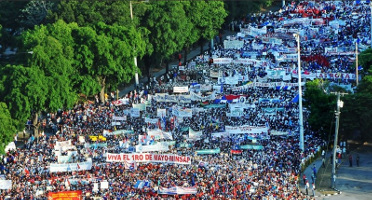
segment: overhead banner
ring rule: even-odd
[[[11,189],[12,187],[12,180],[0,180],[0,190],[4,190]]]
[[[241,49],[244,45],[244,41],[242,40],[224,40],[224,48],[227,49]]]
[[[236,76],[231,76],[233,77],[218,77],[218,82],[216,83],[220,85],[222,84],[233,85],[237,85],[239,82],[240,77]]]
[[[127,117],[125,116],[113,116],[112,119],[114,121],[126,121],[127,119]]]
[[[189,140],[193,140],[193,141],[201,139],[202,133],[202,131],[195,131],[190,128],[189,129]]]
[[[186,187],[174,186],[176,187],[167,188],[163,187],[159,187],[158,194],[164,194],[171,195],[182,194],[180,195],[189,194],[197,194],[197,187]]]
[[[288,135],[288,132],[284,131],[270,130],[270,135],[280,136],[284,135]]]
[[[168,151],[169,149],[169,148],[168,144],[164,143],[161,143],[159,142],[153,145],[136,145],[136,152],[145,152],[162,151]]]
[[[80,191],[73,191],[55,192],[49,192],[48,195],[48,200],[81,200],[82,198],[82,191],[78,190]]]
[[[148,136],[152,137],[156,140],[165,139],[169,140],[173,140],[172,134],[170,132],[166,132],[159,129],[155,129],[153,130],[149,130],[148,132]]]
[[[214,92],[211,94],[207,96],[202,96],[192,92],[190,92],[191,100],[194,101],[203,101],[214,100],[215,98],[215,92]]]
[[[268,128],[264,126],[260,127],[251,126],[247,125],[242,125],[244,126],[231,127],[233,126],[225,126],[225,131],[229,133],[230,134],[246,134],[244,133],[253,134],[257,134],[266,133],[268,132]]]
[[[69,140],[67,141],[59,142],[57,141],[54,147],[55,150],[59,150],[66,151],[71,149],[75,149],[77,148],[73,145],[72,144],[71,140]]]
[[[162,109],[158,108],[157,111],[157,117],[161,118],[166,116],[166,109]]]
[[[199,155],[212,154],[216,154],[220,153],[220,149],[218,148],[216,149],[210,149],[196,150],[195,152]]]
[[[216,64],[229,64],[233,62],[233,58],[213,58],[213,63]]]
[[[145,118],[145,123],[155,124],[159,122],[157,121],[160,119],[156,118],[154,119],[146,117]]]
[[[185,93],[189,92],[188,86],[185,86],[181,87],[173,87],[173,93]]]
[[[141,111],[145,111],[146,109],[146,107],[144,103],[139,103],[141,104],[132,104],[132,107],[135,108],[139,109]]]
[[[132,108],[131,110],[130,108],[130,116],[132,117],[136,117],[136,118],[140,117],[140,109],[136,108]]]
[[[176,107],[172,109],[172,114],[178,117],[182,118],[187,117],[191,118],[193,113],[192,114],[192,109],[181,109],[178,107]]]
[[[88,161],[84,162],[77,163],[59,164],[55,163],[51,163],[49,168],[50,170],[50,172],[67,172],[76,171],[91,170],[92,166],[92,159],[90,158],[88,158]]]
[[[136,162],[140,163],[145,162],[159,163],[178,164],[183,164],[190,165],[191,163],[191,157],[187,156],[181,156],[174,154],[165,154],[145,153],[141,153],[125,154],[123,153],[119,154],[115,154],[107,153],[106,158],[106,162]]]
[[[104,130],[103,133],[104,136],[111,135],[121,135],[134,134],[134,131],[132,130],[126,130],[123,129],[114,131],[111,132],[107,130]]]

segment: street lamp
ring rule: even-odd
[[[135,85],[136,87],[139,83],[139,80],[137,68],[138,68],[137,65],[137,58],[138,57],[134,56],[134,62],[136,67],[135,78]],[[133,10],[132,3],[133,5],[132,1],[128,2],[130,3],[130,14],[132,22],[133,22],[134,19],[133,14]],[[146,1],[137,1],[133,3],[144,3],[142,2],[146,3],[150,1],[148,0],[144,0]],[[135,46],[134,49],[135,51]]]
[[[302,98],[301,73],[301,69],[300,50],[300,36],[298,33],[294,33],[293,35],[295,38],[297,42],[297,46],[298,68],[298,73],[297,71],[298,77],[298,86],[299,104],[299,115],[300,141],[300,150],[303,151],[304,151],[304,136],[303,117],[303,113],[302,102]]]
[[[371,22],[371,49],[372,47],[372,2],[370,2],[369,7],[370,5],[371,13],[371,20],[370,18]]]

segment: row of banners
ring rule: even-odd
[[[106,162],[124,162],[128,163],[131,162],[141,163],[145,162],[150,163],[160,163],[177,164],[181,164],[190,165],[191,163],[191,157],[187,156],[181,156],[174,154],[167,154],[147,153],[143,153],[123,154],[125,153],[117,154],[107,153],[106,156]]]

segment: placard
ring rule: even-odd
[[[178,164],[183,164],[190,165],[191,163],[191,157],[187,156],[181,156],[174,154],[165,154],[145,153],[141,153],[125,154],[123,153],[119,154],[115,154],[107,153],[106,158],[106,162],[130,162],[132,161],[140,163],[145,162],[159,163]]]

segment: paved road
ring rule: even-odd
[[[360,157],[360,165],[358,168],[356,165],[355,158],[353,161],[353,167],[349,167],[349,163],[348,159],[344,160],[344,161],[338,171],[338,177],[336,181],[336,188],[340,190],[342,194],[334,196],[322,197],[317,199],[334,200],[372,200],[372,153],[359,153]],[[353,152],[353,157],[356,158],[356,154],[357,153]]]

